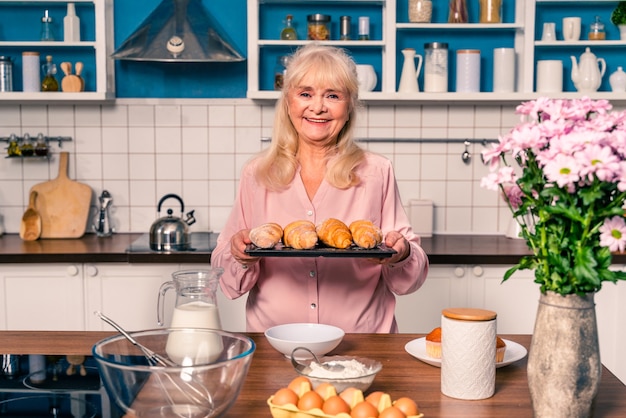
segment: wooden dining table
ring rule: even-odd
[[[407,396],[415,400],[425,417],[520,418],[532,418],[532,409],[526,374],[527,356],[509,365],[497,369],[495,395],[487,399],[470,401],[451,398],[440,392],[440,368],[425,363],[409,354],[404,348],[407,343],[424,335],[416,334],[346,334],[343,340],[331,354],[354,355],[375,359],[381,362],[383,367],[366,393],[381,391],[389,393],[392,399]],[[236,402],[225,417],[267,418],[271,416],[266,400],[278,389],[288,385],[291,380],[298,376],[288,359],[273,348],[261,333],[248,333],[257,345],[246,379]],[[0,353],[61,355],[74,354],[90,355],[93,343],[113,333],[108,332],[75,332],[0,331]],[[603,367],[602,379],[594,407],[594,417],[610,418],[626,417],[626,386],[607,369]],[[531,335],[500,335],[504,339],[516,342],[529,349]]]

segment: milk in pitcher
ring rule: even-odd
[[[184,366],[210,363],[218,358],[223,348],[220,334],[211,334],[173,331],[169,337],[166,346],[166,352],[171,359],[178,364]],[[201,301],[194,301],[175,307],[171,324],[171,328],[204,328],[221,329],[221,325],[217,306]]]

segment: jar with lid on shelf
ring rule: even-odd
[[[479,22],[484,24],[489,23],[502,23],[502,19],[501,15],[502,9],[502,0],[480,0],[479,6],[480,10],[479,17]]]
[[[432,0],[409,0],[409,21],[413,23],[430,23],[432,18]]]
[[[307,38],[310,40],[331,40],[330,28],[330,24],[331,18],[329,15],[319,14],[312,14],[307,16]]]
[[[606,38],[605,25],[601,21],[600,16],[595,16],[594,22],[590,26],[588,37],[589,40],[605,40]]]
[[[449,0],[449,6],[448,23],[468,23],[468,12],[466,0]]]
[[[282,90],[284,78],[286,73],[286,69],[289,61],[289,56],[278,56],[277,58],[276,65],[274,71],[274,90]]]

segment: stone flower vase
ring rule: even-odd
[[[593,402],[597,392],[601,376],[601,366],[594,298],[594,292],[584,296],[572,295],[563,296],[552,291],[541,295],[528,359],[527,374],[533,409],[535,418],[556,418],[563,417],[574,418],[591,417],[593,413]]]

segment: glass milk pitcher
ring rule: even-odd
[[[204,270],[186,270],[173,272],[173,281],[166,282],[161,285],[158,298],[157,317],[159,326],[164,326],[164,309],[165,295],[171,288],[176,290],[175,306],[171,323],[171,328],[202,328],[221,329],[221,323],[217,303],[216,294],[219,278],[224,270],[220,268],[211,268]],[[189,353],[194,353],[193,365],[202,362],[210,362],[216,359],[222,351],[221,337],[217,335],[179,333],[171,332],[166,345],[166,351],[172,360],[181,365],[186,365]],[[203,355],[202,359],[198,359],[196,355]],[[197,351],[195,347],[202,347]]]

